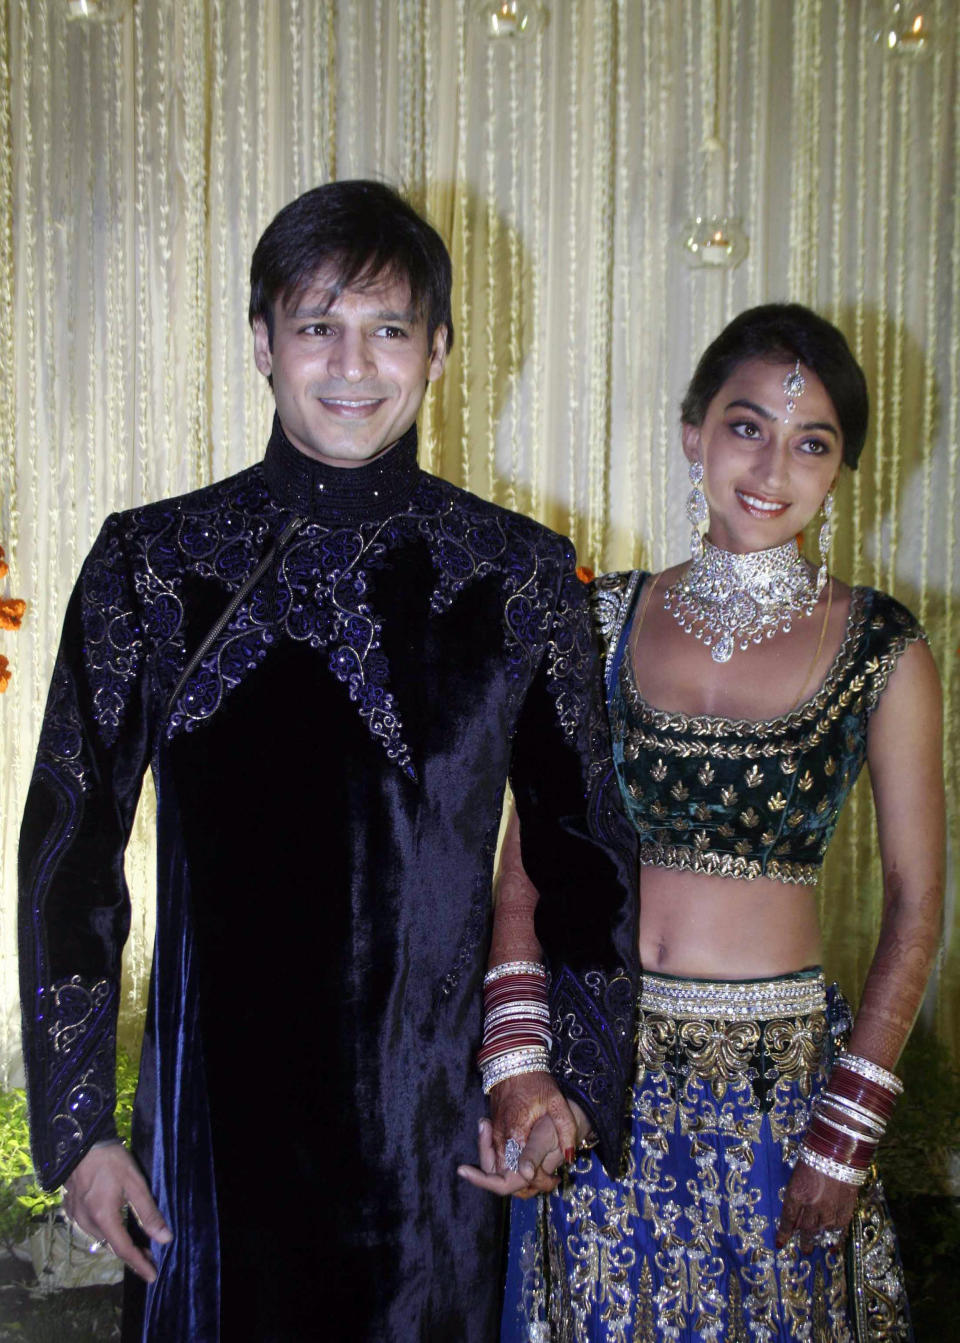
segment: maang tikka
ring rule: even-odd
[[[704,468],[701,460],[694,459],[689,462],[688,476],[692,487],[686,499],[686,517],[691,524],[690,547],[692,560],[697,560],[703,557],[704,551],[702,538],[709,521],[709,509],[705,494],[701,487],[704,476]]]
[[[805,390],[806,382],[800,370],[800,361],[797,357],[795,368],[784,377],[782,386],[786,399],[786,409],[788,413],[793,413],[796,408],[796,402]]]

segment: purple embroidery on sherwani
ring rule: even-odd
[[[399,708],[390,686],[390,665],[382,650],[383,619],[368,602],[369,574],[385,563],[394,549],[413,539],[425,541],[436,575],[429,608],[440,614],[467,585],[498,572],[503,586],[505,646],[509,674],[514,681],[541,656],[553,631],[555,642],[550,651],[550,681],[565,733],[572,734],[579,720],[575,685],[577,637],[567,627],[565,604],[553,626],[553,608],[560,572],[557,560],[547,565],[533,543],[528,522],[473,502],[426,476],[406,509],[384,520],[337,528],[309,521],[227,623],[178,693],[167,722],[167,735],[193,730],[218,712],[228,694],[261,662],[279,635],[328,651],[327,667],[344,686],[373,737],[409,777],[416,778]],[[185,533],[196,551],[212,555],[209,528],[195,525]],[[213,572],[220,561],[204,559],[205,572]],[[259,557],[251,545],[249,567]],[[235,530],[233,539],[239,547],[242,539]]]
[[[93,693],[94,716],[104,743],[110,747],[116,741],[127,703],[139,673],[142,655],[142,642],[137,614],[134,609],[127,582],[124,558],[116,532],[109,522],[104,528],[83,572],[82,583],[82,617],[84,632],[84,655],[87,673]]]

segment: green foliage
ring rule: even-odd
[[[25,1092],[21,1088],[0,1092],[0,1239],[9,1248],[26,1237],[31,1220],[58,1206],[61,1199],[60,1191],[45,1192],[35,1178],[30,1150],[28,1116]],[[119,1134],[125,1140],[129,1139],[137,1071],[135,1063],[122,1048],[117,1057],[117,1099],[116,1118]]]

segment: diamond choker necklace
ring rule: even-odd
[[[742,650],[780,632],[789,632],[793,617],[812,614],[820,592],[814,576],[800,558],[795,538],[780,547],[742,554],[720,550],[705,539],[703,556],[693,561],[685,574],[664,592],[664,609],[671,612],[686,633],[692,633],[711,649],[712,659],[720,664],[729,661],[737,645]]]

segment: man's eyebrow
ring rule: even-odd
[[[743,407],[751,410],[769,422],[777,421],[778,416],[769,410],[747,399],[743,398],[734,400],[727,404],[726,410],[737,407]],[[839,440],[839,433],[836,427],[829,422],[817,421],[803,422],[799,427],[804,431],[824,431],[831,434]]]
[[[372,320],[379,322],[400,322],[413,325],[417,319],[417,314],[412,308],[404,311],[382,310],[372,315]],[[307,307],[299,307],[292,313],[292,317],[296,320],[323,318],[330,317],[334,302],[323,305],[311,305]]]

